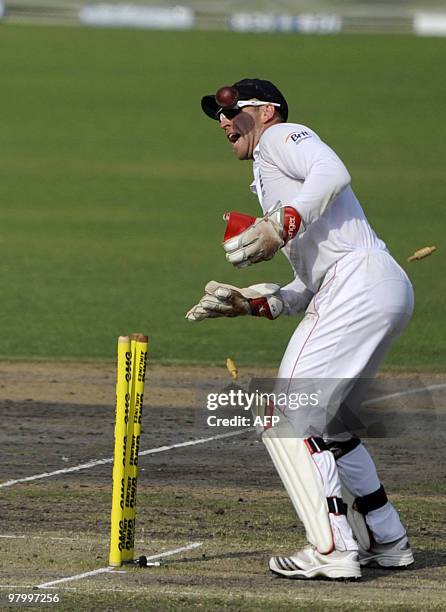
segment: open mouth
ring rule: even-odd
[[[227,135],[228,140],[233,144],[239,139],[241,135],[240,134],[236,132],[232,132]]]

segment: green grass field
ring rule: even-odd
[[[344,159],[352,175],[355,189],[371,221],[401,263],[416,248],[435,243],[439,251],[429,259],[408,268],[416,289],[417,307],[412,324],[386,361],[389,366],[442,369],[446,366],[443,296],[446,291],[444,242],[446,177],[444,170],[446,132],[444,120],[446,40],[382,36],[307,37],[194,32],[172,33],[71,28],[15,27],[5,25],[0,30],[0,217],[2,306],[1,311],[2,345],[0,353],[3,358],[114,358],[116,335],[139,329],[150,335],[152,358],[161,361],[221,361],[230,353],[242,363],[277,363],[297,321],[283,318],[273,324],[264,320],[225,320],[193,326],[184,320],[184,312],[200,297],[204,283],[212,278],[244,286],[262,280],[286,282],[292,277],[283,257],[240,273],[226,264],[220,244],[224,227],[221,216],[227,208],[255,213],[259,206],[249,191],[251,164],[237,162],[213,123],[203,116],[198,103],[201,95],[244,76],[258,76],[276,81],[286,95],[291,108],[290,119],[311,125]]]

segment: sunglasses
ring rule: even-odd
[[[256,107],[264,105],[272,105],[276,107],[282,106],[278,103],[255,100],[249,100],[245,101],[239,100],[236,106],[232,108],[221,108],[217,111],[216,115],[219,120],[223,117],[224,118],[231,120],[235,117],[241,112],[243,108],[249,106]]]
[[[226,108],[223,113],[223,109],[219,109],[217,112],[217,118],[220,120],[225,118],[231,120],[237,116],[242,110],[241,108]]]

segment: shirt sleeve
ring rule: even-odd
[[[305,311],[314,294],[311,290],[307,288],[300,278],[296,276],[294,280],[280,289],[280,294],[284,304],[284,314],[292,316]]]
[[[327,207],[351,182],[351,178],[344,164],[332,149],[320,140],[316,134],[303,126],[296,126],[297,131],[292,131],[292,125],[289,131],[282,129],[276,131],[272,128],[266,132],[260,143],[260,154],[266,162],[275,166],[287,176],[303,183],[299,193],[296,193],[296,198],[286,204],[294,207],[302,218],[303,230],[322,215]]]

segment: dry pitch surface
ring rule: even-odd
[[[377,408],[405,418],[404,432],[395,438],[369,440],[368,446],[376,458],[385,487],[408,525],[416,555],[415,567],[401,571],[366,570],[359,583],[298,582],[277,578],[267,571],[267,559],[272,553],[287,554],[304,543],[303,533],[263,447],[252,433],[177,448],[155,449],[215,435],[195,413],[206,392],[220,390],[229,382],[224,368],[198,367],[150,367],[148,375],[141,451],[154,450],[141,455],[138,497],[136,554],[156,555],[196,544],[197,546],[165,557],[165,564],[158,568],[123,568],[123,572],[107,570],[111,489],[111,462],[96,463],[112,457],[114,412],[114,364],[0,363],[1,463],[0,491],[1,609],[7,608],[7,593],[59,593],[63,602],[50,606],[56,609],[221,610],[304,610],[446,610],[445,476],[442,464],[445,446],[444,421],[446,398],[446,375],[381,376],[382,393],[397,392],[394,398],[377,402]],[[245,369],[241,381],[242,386],[253,375],[274,375],[273,371]],[[5,483],[58,470],[62,473],[23,482]],[[91,460],[89,467],[67,471]],[[434,386],[430,391],[419,393],[418,387]]]

